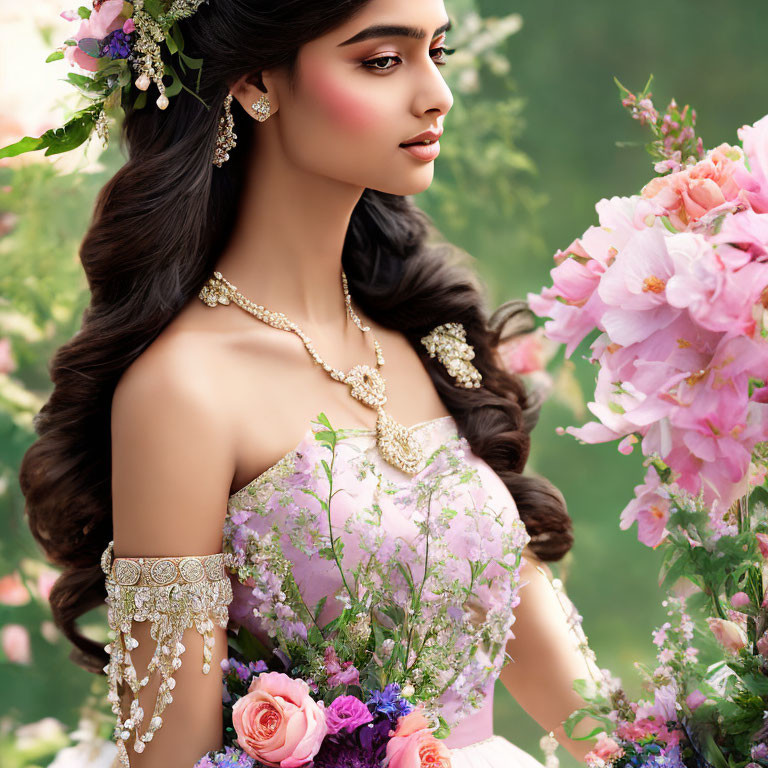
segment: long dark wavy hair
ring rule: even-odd
[[[182,23],[186,53],[205,59],[198,98],[183,89],[163,112],[152,106],[127,111],[120,136],[127,161],[101,190],[79,253],[92,295],[79,331],[57,351],[49,365],[54,391],[35,419],[37,439],[24,455],[19,476],[31,530],[51,563],[64,569],[49,595],[54,621],[74,646],[72,661],[97,674],[109,660],[102,646],[80,633],[76,619],[105,602],[104,578],[98,559],[112,537],[110,412],[114,388],[123,373],[205,283],[234,226],[252,142],[252,120],[234,101],[232,106],[238,143],[225,166],[216,169],[211,161],[221,110],[230,85],[247,73],[260,85],[259,71],[283,66],[293,79],[299,47],[350,19],[370,0],[214,0]],[[502,369],[496,351],[500,341],[533,328],[532,317],[523,302],[507,302],[489,318],[473,272],[452,262],[450,245],[434,242],[432,220],[409,199],[366,188],[352,215],[343,251],[343,264],[355,303],[374,320],[405,335],[420,356],[439,395],[477,456],[485,460],[507,485],[532,538],[531,547],[542,560],[559,560],[572,545],[571,522],[561,493],[544,478],[522,475],[529,453],[529,437],[541,404],[517,376]],[[440,362],[430,359],[419,339],[438,324],[453,321],[464,323],[484,385],[475,391],[457,387]]]

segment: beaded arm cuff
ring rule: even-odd
[[[162,712],[173,699],[171,692],[175,686],[173,675],[181,665],[181,654],[186,650],[180,639],[187,628],[194,627],[204,639],[202,672],[209,674],[214,642],[214,624],[226,629],[228,622],[228,606],[233,598],[231,583],[224,568],[225,555],[221,553],[203,556],[171,557],[113,558],[113,541],[102,554],[101,566],[106,576],[105,581],[111,642],[104,647],[111,657],[104,669],[107,675],[109,688],[108,699],[116,716],[114,737],[118,750],[118,766],[130,768],[127,743],[134,733],[133,749],[140,754],[162,724]],[[138,641],[131,636],[132,621],[151,621],[150,635],[157,643],[145,675],[139,680],[130,652],[138,646]],[[148,683],[154,670],[159,670],[162,679],[148,726],[141,735],[139,727],[144,719],[144,709],[139,705],[138,694]],[[130,687],[132,694],[129,717],[123,721],[118,688],[125,683]]]

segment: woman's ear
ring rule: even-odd
[[[267,94],[270,104],[270,114],[274,114],[279,106],[275,79],[271,72],[266,70],[255,74],[251,73],[244,75],[233,84],[230,89],[233,96],[248,114],[255,117],[255,111],[252,105],[257,102],[260,97]]]

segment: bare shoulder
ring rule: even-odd
[[[551,569],[547,563],[539,558],[531,548],[529,544],[523,551],[523,558],[522,570],[524,575],[527,570],[541,568],[546,574],[550,581],[553,579],[553,574]]]
[[[111,409],[113,523],[116,555],[142,554],[147,556],[201,554],[219,551],[228,494],[234,465],[231,423],[217,406],[216,376],[211,373],[211,362],[205,342],[197,334],[170,332],[162,335],[143,352],[125,372],[116,386]]]

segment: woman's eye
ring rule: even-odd
[[[400,57],[396,56],[383,56],[365,61],[362,64],[367,68],[379,71],[388,71],[394,68],[394,66],[380,66],[380,62],[401,61]],[[446,57],[455,53],[455,49],[449,49],[443,46],[429,50],[436,64],[443,65],[447,62]]]
[[[455,49],[450,49],[443,46],[431,50],[431,54],[437,52],[440,56],[436,59],[436,63],[443,65],[447,63],[447,57],[455,53]]]

